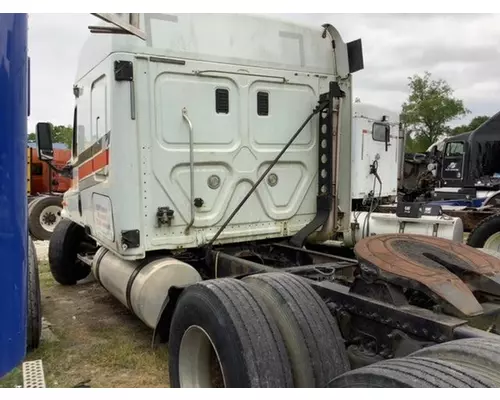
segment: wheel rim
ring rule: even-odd
[[[41,227],[47,231],[52,232],[57,224],[61,218],[61,212],[62,208],[60,206],[52,205],[43,209],[39,217],[39,220]]]
[[[494,251],[500,251],[500,232],[497,232],[489,237],[486,241],[483,247]]]
[[[205,330],[198,326],[191,326],[185,332],[181,340],[179,355],[179,379],[181,388],[222,388],[226,386],[226,382],[218,353],[211,339]]]

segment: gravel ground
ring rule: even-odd
[[[48,260],[48,251],[49,241],[41,241],[36,240],[34,243],[37,255],[39,261],[44,261]]]

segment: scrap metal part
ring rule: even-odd
[[[451,313],[459,317],[471,317],[483,314],[484,309],[475,297],[474,292],[481,292],[500,297],[500,263],[496,257],[461,243],[457,243],[440,238],[409,234],[387,234],[367,237],[356,244],[354,251],[360,264],[361,278],[373,282],[379,280],[390,282],[402,287],[410,288],[422,291],[434,300],[444,302],[448,307]]]
[[[36,360],[34,361],[29,361],[23,362],[22,368],[23,376],[23,388],[46,388],[44,373],[43,369],[42,360]]]

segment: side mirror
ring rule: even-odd
[[[39,159],[45,161],[49,161],[53,160],[54,155],[52,139],[52,128],[50,123],[41,122],[36,125],[37,146],[38,154]]]

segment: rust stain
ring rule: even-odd
[[[474,283],[494,287],[496,281],[500,282],[500,260],[488,254],[461,243],[454,242],[444,239],[420,235],[408,234],[387,234],[373,236],[363,239],[355,245],[354,251],[361,266],[371,271],[376,271],[378,278],[404,286],[416,288],[425,292],[435,298],[436,296],[456,309],[456,314],[468,316],[481,314],[483,309],[464,280],[464,276],[470,276],[475,279]]]

